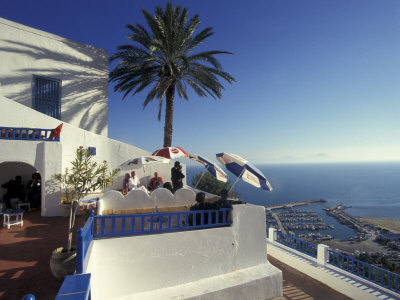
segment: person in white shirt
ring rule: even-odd
[[[131,190],[134,189],[140,188],[140,182],[137,176],[136,175],[135,171],[132,171],[131,174],[131,176],[129,180],[129,185]]]
[[[133,190],[138,189],[142,190],[146,193],[149,194],[148,190],[143,186],[141,186],[139,178],[136,175],[135,171],[132,171],[131,174],[131,176],[129,180],[129,184],[130,190]]]

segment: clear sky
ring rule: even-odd
[[[199,14],[201,21],[200,30],[211,25],[216,33],[202,45],[201,50],[227,50],[235,55],[221,55],[219,59],[225,70],[237,79],[233,85],[226,84],[222,99],[202,98],[190,91],[190,102],[177,98],[175,103],[173,145],[182,147],[188,151],[214,158],[214,154],[220,152],[233,152],[255,163],[365,161],[400,160],[400,1],[396,0],[341,0],[330,1],[320,0],[276,0],[240,1],[180,0],[171,3],[188,7],[190,15]],[[118,45],[127,44],[127,24],[145,24],[141,7],[153,12],[155,5],[165,6],[165,1],[134,0],[102,1],[43,1],[1,0],[0,5],[0,17],[107,50],[110,55],[114,54]],[[163,142],[163,122],[157,122],[157,103],[151,103],[143,112],[142,105],[146,93],[122,100],[122,95],[114,92],[111,84],[109,90],[109,136],[150,151],[160,148]]]

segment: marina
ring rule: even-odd
[[[273,227],[279,229],[284,233],[288,231],[314,231],[334,229],[333,225],[325,223],[314,211],[310,211],[294,210],[290,209],[290,210],[278,213],[266,212],[267,223],[267,227]]]

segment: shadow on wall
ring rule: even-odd
[[[20,61],[26,61],[18,64],[26,67],[10,70],[11,74],[0,74],[0,81],[2,85],[4,96],[32,108],[32,86],[33,74],[62,80],[62,93],[61,116],[62,120],[93,132],[100,134],[107,128],[108,84],[108,60],[106,52],[87,45],[77,43],[67,40],[57,40],[53,43],[61,43],[54,49],[62,49],[63,52],[54,51],[27,43],[9,40],[1,40],[0,52],[9,53],[22,56]],[[18,90],[18,93],[5,93],[8,86],[12,90]],[[91,56],[84,54],[90,51]],[[41,67],[44,63],[47,67]]]

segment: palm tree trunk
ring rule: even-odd
[[[172,143],[173,122],[174,99],[175,89],[175,85],[171,85],[168,89],[166,93],[166,112],[165,116],[164,137],[164,143],[163,147],[170,147]]]

